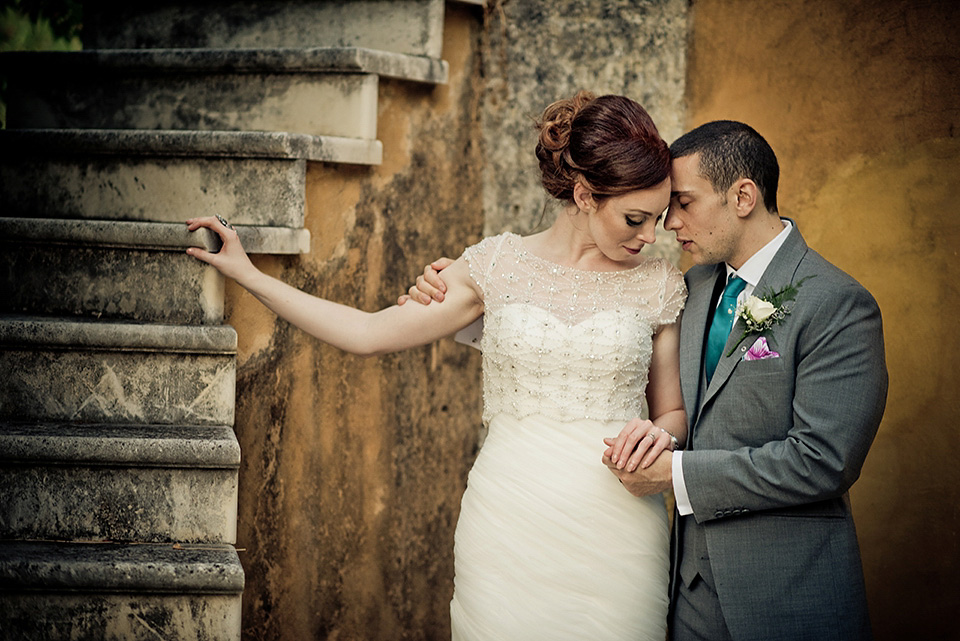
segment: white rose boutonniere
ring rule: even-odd
[[[761,298],[751,295],[745,302],[741,311],[741,317],[745,318],[757,323],[762,323],[777,311],[777,308],[771,303]]]
[[[751,295],[737,310],[737,317],[744,321],[745,327],[743,334],[727,355],[731,355],[734,351],[747,336],[761,333],[770,329],[781,322],[791,311],[786,303],[795,300],[799,289],[805,280],[813,276],[808,276],[795,284],[791,284],[778,291],[772,291],[760,297]]]

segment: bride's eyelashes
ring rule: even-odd
[[[652,217],[649,215],[644,215],[638,219],[636,217],[626,216],[625,217],[626,222],[628,226],[633,227],[637,227],[641,226]],[[663,217],[662,213],[656,217],[655,224],[659,224]]]

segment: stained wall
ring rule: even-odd
[[[780,213],[795,219],[810,245],[863,283],[876,296],[883,314],[890,388],[885,417],[860,479],[851,494],[859,535],[876,638],[884,640],[957,638],[955,608],[960,596],[956,575],[960,567],[960,395],[958,320],[960,313],[960,89],[960,11],[953,1],[829,0],[695,0],[690,13],[686,127],[725,117],[750,123],[769,140],[781,161]]]
[[[277,318],[232,282],[227,291],[228,321],[239,333],[236,428],[242,451],[237,545],[246,573],[242,635],[249,640],[358,639],[441,639],[449,636],[453,533],[466,474],[476,452],[480,422],[478,353],[447,340],[397,355],[362,360],[329,348]],[[306,225],[312,234],[311,253],[295,257],[255,257],[259,268],[311,293],[370,311],[391,305],[425,263],[441,254],[457,255],[465,243],[477,242],[481,235],[478,52],[482,22],[481,8],[448,3],[442,55],[450,66],[449,84],[433,87],[381,79],[378,130],[384,151],[383,165],[371,168],[316,163],[308,168]]]
[[[448,339],[403,354],[364,360],[339,353],[280,321],[238,287],[228,285],[228,320],[239,332],[237,431],[242,450],[238,544],[247,576],[243,613],[244,639],[449,639],[449,609],[453,575],[453,535],[461,494],[481,436],[479,354]],[[258,267],[317,295],[372,311],[392,303],[425,263],[441,255],[457,256],[464,245],[505,229],[527,232],[534,228],[545,203],[533,151],[536,139],[531,121],[548,103],[582,88],[628,94],[646,105],[668,139],[680,133],[686,35],[685,0],[621,0],[603,3],[488,0],[485,8],[448,2],[442,58],[450,63],[450,83],[430,90],[381,81],[378,136],[384,147],[384,164],[372,169],[317,164],[309,168],[306,224],[314,237],[311,253],[293,258],[259,257]]]
[[[482,108],[483,135],[488,153],[484,171],[483,188],[486,234],[509,230],[524,234],[548,227],[559,207],[544,194],[534,153],[537,137],[533,122],[548,104],[586,89],[598,94],[623,94],[639,102],[650,113],[665,140],[672,140],[683,132],[683,104],[686,66],[687,0],[612,0],[585,2],[578,0],[490,0],[483,48],[485,97]],[[657,243],[644,251],[678,261],[680,252],[671,235],[659,230]]]

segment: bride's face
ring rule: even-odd
[[[636,264],[641,250],[645,245],[655,243],[655,227],[669,205],[671,188],[670,180],[667,179],[653,187],[603,199],[589,216],[590,231],[595,243],[605,256],[614,261]]]

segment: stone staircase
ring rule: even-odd
[[[294,254],[309,252],[310,238],[304,227],[306,167],[312,162],[376,165],[382,160],[376,125],[379,77],[431,84],[446,82],[447,66],[440,58],[444,0],[313,0],[170,2],[85,2],[85,51],[72,53],[0,53],[0,70],[7,78],[8,129],[0,132],[0,370],[0,630],[0,639],[238,639],[244,575],[235,549],[239,445],[233,431],[237,338],[224,319],[224,282],[215,270],[185,255],[188,245],[217,249],[220,240],[205,230],[190,234],[182,223],[188,217],[219,213],[235,224],[249,253]]]

